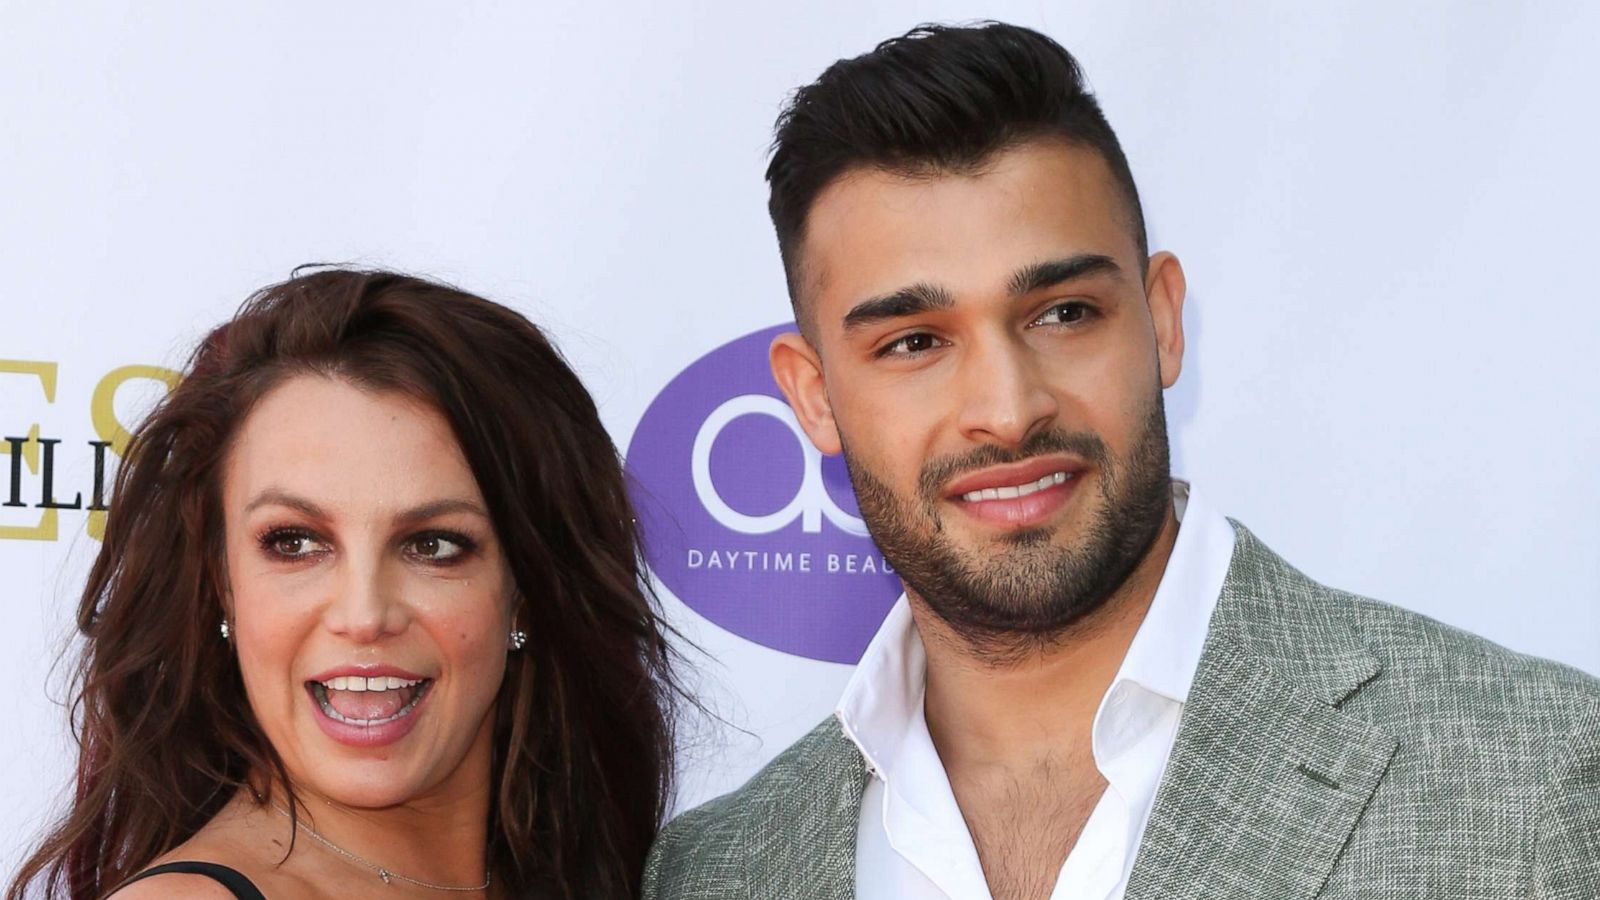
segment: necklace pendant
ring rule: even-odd
[[[391,873],[380,867],[378,870],[378,874],[385,884],[389,884],[391,880]]]

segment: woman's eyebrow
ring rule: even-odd
[[[248,513],[260,507],[270,505],[278,505],[297,510],[313,518],[327,518],[326,512],[312,501],[277,487],[269,487],[256,495],[245,507],[244,512]]]
[[[489,515],[482,505],[472,500],[456,498],[446,498],[428,502],[411,508],[400,513],[395,517],[399,521],[418,521],[452,513],[465,513],[489,519]]]
[[[399,521],[417,521],[452,513],[464,513],[479,516],[486,519],[490,518],[486,509],[478,502],[463,498],[441,498],[412,507],[396,514],[395,519]],[[324,519],[329,518],[328,512],[314,502],[280,488],[267,488],[254,497],[244,508],[247,513],[266,505],[278,505],[299,511],[312,518]]]

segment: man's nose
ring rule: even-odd
[[[346,561],[334,586],[334,592],[325,609],[325,625],[332,632],[358,643],[370,643],[403,631],[409,620],[409,614],[400,592],[400,579],[378,559],[361,560],[354,559]]]
[[[1018,447],[1032,433],[1052,421],[1059,412],[1058,402],[1036,360],[1020,342],[1006,338],[971,343],[961,371],[962,404],[959,415],[959,426],[966,437],[974,442]]]

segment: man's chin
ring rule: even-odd
[[[1008,565],[1053,563],[1081,552],[1085,543],[1089,527],[1082,514],[1074,510],[1063,510],[1059,516],[1033,526],[996,528],[982,522],[945,520],[941,536],[944,543],[975,570],[988,569],[1004,563],[1003,557],[1017,555]]]
[[[1001,535],[954,534],[945,530],[943,563],[930,558],[895,565],[924,604],[977,652],[1002,656],[1009,643],[1036,647],[1073,632],[1111,600],[1137,563],[1140,555],[1107,554],[1107,548],[1095,546],[1093,526],[1069,521],[1047,528],[1014,530]]]
[[[1035,528],[1010,532],[1000,536],[998,543],[1003,548],[1013,548],[1021,550],[1028,550],[1044,547],[1053,543],[1057,532],[1056,528]]]
[[[919,593],[921,601],[945,627],[948,632],[964,643],[971,652],[1000,661],[1036,649],[1042,649],[1071,634],[1105,604],[1110,596],[1105,594],[1078,595],[1070,600],[1062,595],[1059,585],[1031,581],[1014,581],[1007,583],[986,580],[968,583],[953,591],[948,583],[932,595]]]

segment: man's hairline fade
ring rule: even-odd
[[[921,24],[863,54],[831,63],[814,81],[795,90],[778,115],[766,178],[770,188],[768,210],[776,231],[793,313],[803,335],[815,345],[816,327],[806,297],[816,281],[801,260],[816,200],[855,171],[876,170],[906,177],[941,177],[977,173],[1001,154],[1033,141],[1054,139],[1097,152],[1123,201],[1142,272],[1149,261],[1148,237],[1138,191],[1121,144],[1099,106],[1076,59],[1056,41],[1035,30],[990,20],[962,25]]]
[[[1040,132],[1019,136],[1000,145],[980,158],[951,165],[920,159],[897,162],[861,162],[849,165],[819,187],[807,205],[788,244],[780,243],[780,252],[792,313],[800,333],[814,349],[820,352],[814,304],[824,278],[815,266],[804,265],[803,258],[810,231],[811,215],[819,201],[829,192],[848,180],[873,173],[880,173],[911,181],[932,181],[943,178],[971,178],[986,175],[1001,157],[1029,146],[1053,144],[1064,150],[1075,149],[1092,152],[1110,171],[1115,165],[1093,144],[1053,132]],[[1118,181],[1113,170],[1105,173],[1118,197],[1123,227],[1133,239],[1137,270],[1141,283],[1147,275],[1150,257],[1144,220],[1136,197],[1131,197]]]

